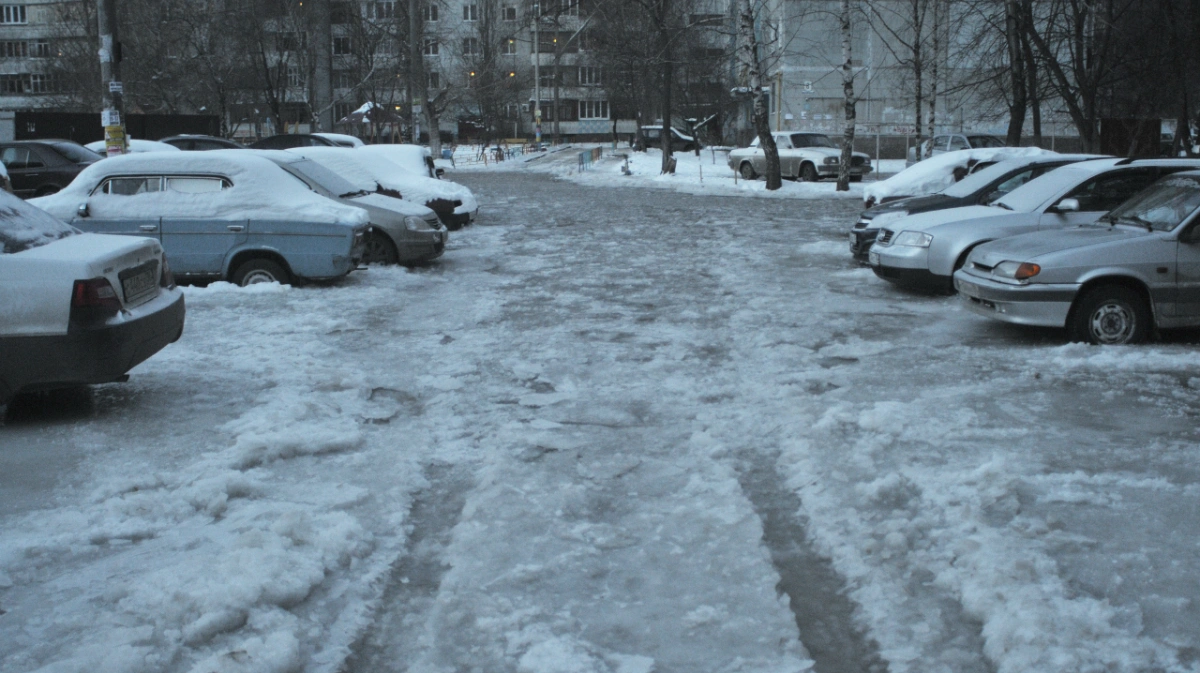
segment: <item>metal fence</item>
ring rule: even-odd
[[[603,147],[597,147],[592,149],[583,151],[578,154],[578,171],[582,172],[590,169],[593,163],[597,161],[602,157]]]

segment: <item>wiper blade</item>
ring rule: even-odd
[[[1153,227],[1152,223],[1138,216],[1125,215],[1117,218],[1114,218],[1117,222],[1124,221],[1130,222],[1144,227],[1149,231],[1153,231]]]
[[[991,205],[1002,208],[1006,210],[1012,211],[1014,209],[1008,205],[998,201],[988,205]]]
[[[344,194],[339,195],[339,198],[348,198],[366,195],[370,193],[365,190],[358,190],[353,192],[348,192]]]

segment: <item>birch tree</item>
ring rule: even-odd
[[[752,120],[759,144],[764,153],[766,190],[779,190],[782,185],[780,160],[777,146],[769,126],[769,114],[766,97],[763,91],[763,78],[764,60],[756,30],[760,6],[753,0],[740,0],[738,59],[740,68],[743,73],[744,83],[749,89],[752,102]]]
[[[856,130],[856,109],[858,98],[855,92],[852,62],[851,9],[850,0],[840,0],[840,8],[839,15],[842,40],[842,56],[841,73],[843,88],[845,119],[839,174],[836,187],[836,191],[849,191],[850,169],[853,157],[853,146]]]

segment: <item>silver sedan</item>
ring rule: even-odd
[[[1072,340],[1103,344],[1133,343],[1144,339],[1156,328],[1200,325],[1200,170],[1166,177],[1111,212],[1094,225],[1022,235],[978,246],[970,255],[965,266],[954,274],[955,285],[971,311],[1009,323],[1066,327]]]
[[[1019,187],[989,206],[971,206],[911,216],[881,228],[867,259],[877,276],[899,285],[925,291],[953,292],[952,273],[963,265],[971,249],[984,242],[1045,229],[1057,229],[1092,222],[1144,188],[1163,175],[1184,170],[1200,168],[1200,160],[1162,159],[1098,159],[1074,164],[1056,169]]]

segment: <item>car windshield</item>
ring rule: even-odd
[[[1116,224],[1132,224],[1156,231],[1169,231],[1174,229],[1200,207],[1200,179],[1186,176],[1173,176],[1160,181],[1134,196],[1103,218],[1105,222]]]
[[[992,136],[969,136],[968,139],[972,148],[984,148],[1005,147],[1004,142],[997,138]]]
[[[957,198],[963,198],[971,196],[987,188],[994,182],[999,180],[1009,173],[1023,166],[1028,166],[1027,162],[1016,160],[1009,160],[994,164],[969,175],[943,191],[945,195]]]
[[[309,160],[304,160],[290,163],[289,167],[335,195],[342,196],[359,194],[363,191],[357,188],[340,176],[321,165]]]
[[[50,144],[55,150],[74,163],[88,163],[97,161],[103,158],[101,155],[75,143],[65,142],[54,142]]]
[[[994,205],[999,205],[1017,212],[1032,212],[1062,192],[1065,188],[1079,184],[1089,177],[1096,174],[1095,170],[1090,170],[1073,165],[1057,169],[1024,184],[996,201]],[[1081,166],[1091,162],[1084,162]]]
[[[81,232],[18,198],[0,191],[0,254],[12,254],[38,247]]]
[[[826,136],[822,134],[792,134],[791,139],[793,146],[797,148],[810,147],[836,148],[837,146]]]

